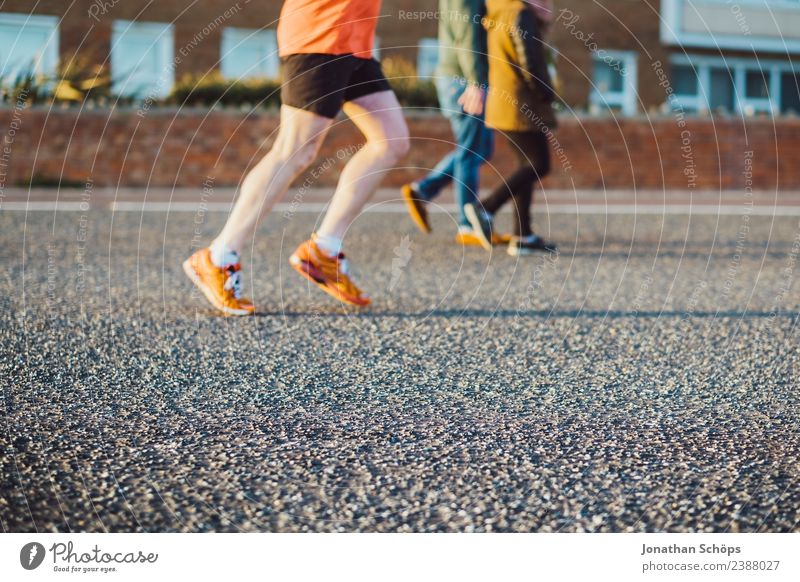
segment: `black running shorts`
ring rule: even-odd
[[[360,58],[350,55],[306,54],[294,54],[281,58],[282,76],[281,98],[282,104],[305,110],[330,119],[334,119],[341,109],[344,102],[351,101],[370,94],[390,90],[390,86],[383,74],[379,62],[373,59]]]

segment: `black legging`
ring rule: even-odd
[[[514,172],[489,195],[482,202],[484,209],[494,215],[509,199],[513,200],[516,219],[514,226],[514,234],[518,236],[527,236],[531,234],[530,210],[535,182],[548,174],[550,170],[550,155],[546,135],[540,131],[528,131],[524,132],[505,132],[504,137],[509,144],[517,160],[517,166]]]

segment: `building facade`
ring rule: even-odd
[[[556,2],[556,16],[550,39],[559,56],[558,72],[562,76],[566,104],[580,109],[601,110],[609,107],[628,114],[679,108],[688,113],[722,113],[751,115],[800,113],[799,83],[800,62],[800,0],[607,0],[596,2]]]
[[[677,109],[690,114],[782,115],[800,112],[800,0],[556,0],[556,15],[547,39],[555,54],[562,95],[567,112],[602,114],[610,110],[628,116]],[[39,0],[32,11],[28,0],[6,0],[0,9],[0,76],[6,83],[27,71],[53,76],[64,63],[80,60],[104,65],[112,76],[114,93],[143,98],[166,97],[176,79],[188,73],[201,74],[216,71],[228,78],[270,77],[279,74],[275,30],[282,2],[275,0],[172,0],[166,3],[143,0]],[[383,0],[383,15],[378,28],[378,56],[399,55],[416,63],[419,76],[434,76],[437,57],[435,0]]]

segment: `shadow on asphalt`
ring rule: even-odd
[[[684,252],[674,251],[633,251],[629,252],[623,251],[604,251],[576,250],[571,252],[562,248],[560,251],[562,256],[581,258],[617,258],[622,259],[645,258],[705,259],[712,257],[719,259],[729,257],[734,253],[720,248],[711,252],[689,251]],[[790,254],[791,250],[788,246],[786,251],[749,252],[741,251],[736,254],[743,258],[759,259],[766,258],[779,260],[784,258]]]
[[[393,311],[377,312],[372,311],[362,312],[351,312],[335,311],[325,312],[316,310],[306,312],[296,311],[256,312],[255,317],[272,317],[279,316],[296,318],[307,317],[348,318],[360,318],[364,319],[388,317],[407,319],[423,319],[431,317],[452,318],[529,318],[533,319],[564,318],[614,319],[633,318],[651,319],[668,318],[708,319],[725,318],[751,319],[777,317],[795,319],[800,316],[800,312],[740,311],[696,311],[692,312],[682,311],[630,311],[612,310],[608,311],[596,310],[538,310],[526,311],[510,310],[469,309],[465,310],[437,310],[415,313]]]

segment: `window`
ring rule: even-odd
[[[174,81],[174,33],[173,26],[169,24],[122,21],[113,21],[112,32],[111,63],[113,90],[118,94],[143,99],[150,99],[168,96]]]
[[[417,60],[417,74],[419,78],[430,78],[434,76],[438,63],[438,55],[439,47],[437,39],[433,38],[423,38],[419,40]]]
[[[278,50],[275,31],[226,27],[222,30],[221,53],[221,71],[224,77],[240,79],[253,77],[272,78],[277,77],[279,73],[279,63]]]
[[[672,82],[677,104],[689,111],[704,111],[738,113],[750,115],[760,112],[767,113],[787,112],[800,110],[797,79],[800,72],[793,69],[791,61],[776,61],[691,55],[675,55],[672,60]],[[694,69],[697,74],[697,82],[694,86],[686,81],[687,69]]]
[[[747,68],[736,71],[744,77],[744,87],[743,98],[740,97],[740,110],[746,114],[750,115],[756,112],[771,112],[774,107],[770,98],[770,91],[771,75],[770,71],[760,68],[751,69]]]
[[[13,83],[19,76],[32,74],[48,76],[56,73],[58,61],[58,17],[2,13],[0,17],[0,79]]]
[[[800,116],[800,72],[784,72],[781,76],[781,105],[780,109],[781,113],[793,113]]]
[[[698,91],[698,81],[697,74],[693,66],[689,65],[675,65],[672,69],[672,79],[673,89],[676,95],[696,95]]]
[[[712,67],[709,71],[710,84],[708,94],[709,108],[713,111],[733,111],[735,102],[734,78],[730,70],[726,68]],[[706,107],[698,107],[702,110]]]
[[[590,101],[595,108],[606,108],[622,112],[627,115],[634,115],[637,110],[637,54],[632,52],[598,50],[593,56],[593,87]]]
[[[373,47],[372,58],[376,60],[380,61],[380,52],[381,42],[380,38],[376,34],[373,41]]]
[[[756,99],[769,99],[769,71],[753,70],[745,70],[745,94],[747,98]]]
[[[597,89],[602,95],[615,94],[621,94],[624,90],[624,78],[618,61],[610,62],[597,59],[594,63],[594,81]]]

